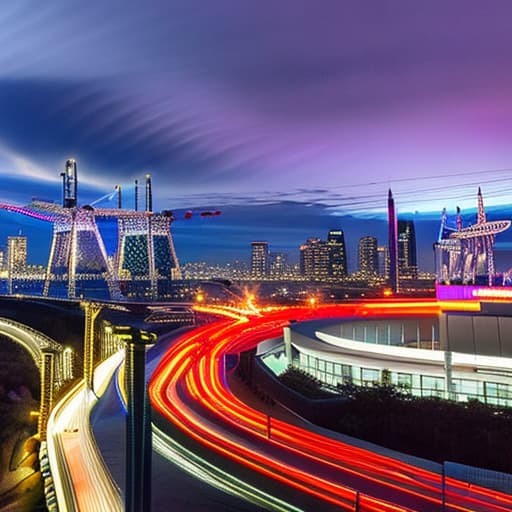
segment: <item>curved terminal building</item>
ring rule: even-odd
[[[495,323],[499,332],[499,322],[506,318],[494,315],[472,315],[444,314],[439,316],[378,319],[336,319],[295,323],[284,329],[283,339],[259,343],[258,354],[262,360],[274,373],[279,374],[290,365],[301,369],[321,381],[327,389],[335,391],[337,386],[349,383],[357,385],[393,384],[416,396],[433,396],[461,401],[476,399],[486,404],[512,407],[512,356],[486,355],[461,347],[463,351],[452,350],[459,344],[454,331],[463,334],[468,331],[478,334],[478,329],[486,324],[486,336],[494,336],[492,327]],[[465,343],[478,348],[478,339],[467,336]],[[498,340],[502,345],[501,352],[508,352],[509,339]]]

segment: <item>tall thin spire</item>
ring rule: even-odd
[[[394,201],[391,189],[389,189],[388,196],[388,238],[389,260],[389,285],[395,293],[399,288],[398,277],[398,251],[397,228],[397,221]]]
[[[146,211],[151,212],[152,210],[152,193],[151,182],[151,178],[150,174],[146,174]]]
[[[486,215],[483,202],[483,197],[481,192],[481,188],[479,186],[478,191],[478,209],[477,224],[481,224],[486,222]]]
[[[77,206],[77,170],[76,161],[73,159],[68,159],[65,164],[65,169],[62,174],[63,180],[63,208],[73,208]]]
[[[461,210],[459,206],[457,206],[456,209],[457,214],[456,221],[456,226],[458,231],[462,230],[463,228],[462,218],[461,214]]]
[[[441,221],[440,228],[438,234],[438,242],[440,241],[444,238],[445,228],[446,230],[447,215],[446,208],[443,208],[441,216]]]
[[[116,185],[115,190],[116,188],[117,194],[117,208],[120,209],[122,208],[122,198],[121,185]]]

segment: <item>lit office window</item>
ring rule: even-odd
[[[444,393],[444,377],[437,377],[421,375],[421,386],[422,396],[435,396],[442,397]]]
[[[376,369],[361,368],[361,377],[362,385],[368,386],[372,386],[380,382],[380,371]]]

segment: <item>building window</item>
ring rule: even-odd
[[[475,380],[457,379],[453,379],[454,389],[455,393],[457,393],[457,399],[461,401],[471,399],[477,399],[482,398],[483,393],[479,393],[479,382]]]
[[[412,389],[412,374],[406,373],[397,373],[397,384],[400,389],[407,391],[411,391]]]
[[[361,368],[361,377],[362,385],[367,386],[372,386],[380,382],[380,371],[376,369]]]
[[[342,364],[344,365],[341,365],[341,371],[342,383],[345,384],[352,384],[352,367],[349,365]]]
[[[444,393],[444,377],[436,377],[421,375],[421,388],[422,396],[433,396],[442,397]]]
[[[485,384],[485,398],[486,402],[491,404],[498,405],[509,405],[509,402],[512,398],[511,388],[508,384],[487,382]]]

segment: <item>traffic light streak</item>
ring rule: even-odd
[[[290,320],[348,316],[353,317],[434,314],[440,312],[440,304],[434,301],[415,301],[414,303],[402,302],[380,304],[347,304],[339,306],[317,306],[313,309],[303,308],[276,309],[261,316],[219,322],[198,328],[184,335],[171,347],[154,373],[150,386],[150,397],[153,405],[162,415],[197,441],[220,454],[278,481],[347,510],[353,510],[356,500],[361,510],[376,511],[408,510],[409,502],[422,503],[430,509],[437,510],[442,504],[442,475],[336,440],[274,418],[270,421],[266,414],[250,408],[231,393],[224,381],[224,354],[246,351],[262,340],[278,336]],[[512,496],[471,485],[471,496],[467,495],[468,484],[447,477],[445,481],[447,510],[468,511],[477,506],[489,511],[507,511],[512,507]],[[402,504],[389,503],[378,497],[366,495],[340,483],[345,473],[361,479],[385,496],[387,488],[396,496],[402,496]],[[211,420],[207,421],[189,403],[194,401],[208,411],[208,417],[254,436],[256,442],[249,447],[233,435],[228,435]],[[305,464],[289,463],[285,456],[272,458],[261,443],[274,447],[276,453],[290,453],[290,460],[302,459]],[[303,470],[312,463],[317,467],[328,468],[329,479]],[[234,316],[231,309],[228,316]]]

